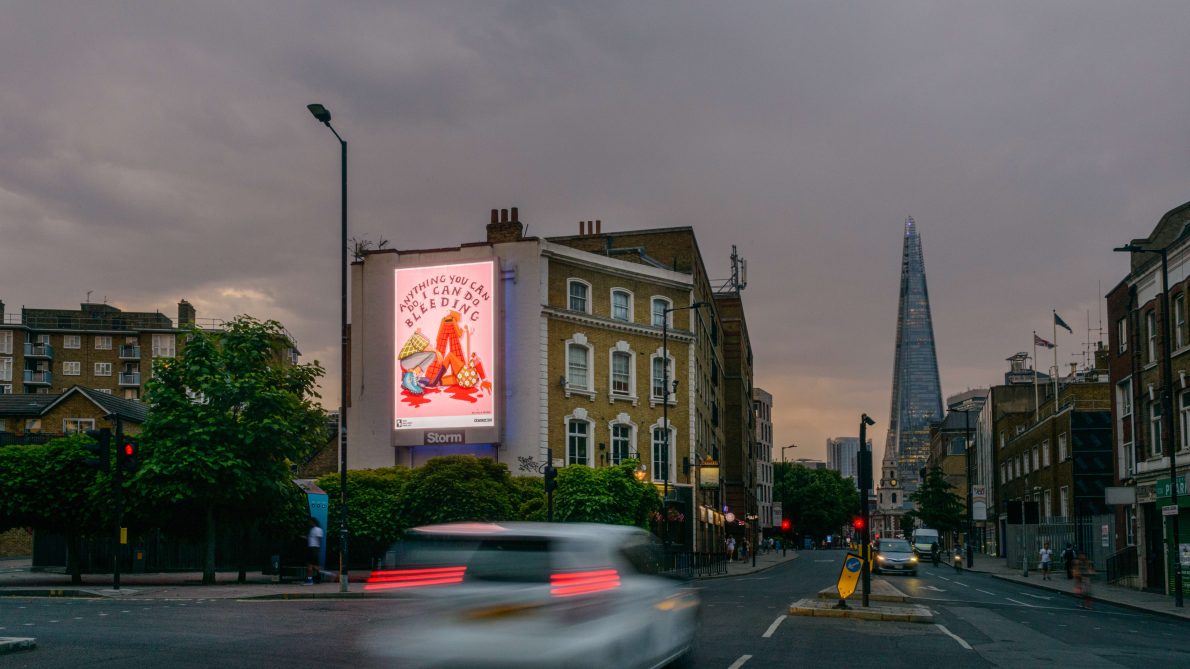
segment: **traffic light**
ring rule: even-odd
[[[782,532],[787,533],[791,531],[792,527],[792,523],[790,519],[786,518],[787,519],[782,519],[781,524],[781,528]]]
[[[139,453],[139,445],[136,439],[131,437],[125,437],[122,441],[117,454],[117,467],[121,470],[125,472],[131,473],[136,471],[138,467],[137,457]]]
[[[85,434],[95,441],[84,446],[94,457],[87,459],[85,464],[89,467],[106,472],[110,469],[110,451],[111,433],[109,427],[95,430],[88,430]]]
[[[547,465],[544,471],[544,480],[545,492],[552,493],[557,487],[557,480],[558,470],[552,465]]]
[[[857,530],[862,530],[864,526],[864,520],[862,517],[858,517],[853,519],[852,523],[853,527]]]

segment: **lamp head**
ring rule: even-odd
[[[872,419],[866,414],[862,414],[862,419],[863,423],[869,426],[873,426],[876,422]]]
[[[331,119],[331,115],[328,109],[326,109],[322,104],[315,103],[307,105],[307,107],[312,114],[318,121],[329,125]]]

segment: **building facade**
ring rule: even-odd
[[[917,489],[920,471],[925,465],[929,453],[930,423],[943,417],[941,394],[921,240],[914,220],[910,217],[905,220],[890,416],[877,493],[877,511],[873,520],[873,530],[892,535],[901,530],[900,519],[905,512],[913,508],[908,496]]]
[[[20,314],[5,314],[2,301],[0,308],[0,394],[59,394],[76,385],[126,399],[140,400],[155,358],[174,356],[184,343],[185,328],[196,325],[195,309],[183,299],[178,305],[178,317],[176,321],[159,312],[126,312],[107,304],[82,303],[79,310],[22,308]]]
[[[772,455],[773,441],[772,416],[773,398],[771,394],[760,388],[753,388],[753,407],[756,418],[756,428],[755,441],[757,450],[755,479],[761,527],[774,527],[773,504],[773,470]]]
[[[1187,325],[1186,308],[1190,284],[1187,278],[1190,267],[1190,202],[1167,212],[1146,238],[1132,241],[1137,247],[1166,251],[1168,275],[1163,277],[1160,253],[1132,251],[1129,274],[1107,294],[1108,337],[1108,373],[1111,385],[1111,416],[1118,486],[1130,491],[1130,500],[1123,503],[1116,518],[1121,526],[1121,544],[1137,552],[1138,577],[1132,581],[1136,586],[1171,591],[1174,567],[1170,547],[1190,544],[1190,496],[1185,485],[1190,465],[1190,386],[1186,380],[1190,365],[1190,330]],[[1179,536],[1173,536],[1172,517],[1162,516],[1162,507],[1172,507],[1170,457],[1175,458]],[[1168,312],[1165,307],[1163,278],[1168,284]],[[1163,378],[1167,359],[1172,378]],[[1164,337],[1167,317],[1170,339]]]
[[[827,438],[826,448],[827,456],[827,467],[840,473],[843,478],[848,478],[858,482],[858,456],[860,444],[858,437]],[[871,440],[868,440],[868,448],[871,449]]]
[[[609,466],[629,460],[639,461],[642,473],[666,494],[666,527],[673,542],[700,547],[716,546],[725,531],[723,484],[742,444],[728,443],[726,432],[737,419],[729,413],[724,321],[691,227],[605,233],[600,222],[582,222],[579,235],[543,239],[525,236],[518,209],[493,211],[485,241],[448,249],[371,251],[353,265],[350,404],[347,416],[351,467],[416,466],[437,455],[464,453],[505,461],[515,475],[537,475],[549,461],[556,466]],[[745,421],[748,443],[755,425]],[[750,367],[744,387],[751,391]]]

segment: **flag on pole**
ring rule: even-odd
[[[1054,321],[1056,326],[1061,327],[1072,333],[1071,327],[1065,322],[1061,318],[1055,311],[1054,314]]]
[[[1034,333],[1034,345],[1052,349],[1056,345],[1040,337]]]

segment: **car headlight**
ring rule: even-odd
[[[886,560],[885,556],[881,555],[878,555],[877,558],[878,561],[884,561]]]
[[[918,562],[919,558],[915,555],[910,557],[910,562],[914,563]]]

